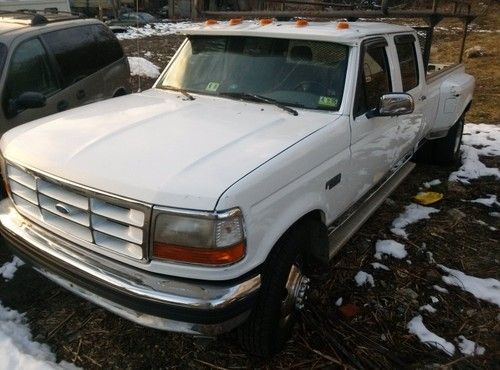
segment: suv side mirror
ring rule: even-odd
[[[23,92],[15,101],[15,103],[18,108],[22,108],[26,109],[31,108],[40,108],[45,106],[46,102],[46,98],[43,94],[36,92]]]
[[[17,99],[10,99],[8,102],[8,116],[13,117],[17,115],[21,110],[33,108],[40,108],[46,106],[46,98],[43,94],[36,92],[25,92],[19,95]]]
[[[384,95],[380,98],[379,107],[370,111],[366,113],[367,118],[370,118],[378,116],[396,116],[408,114],[412,113],[414,110],[414,101],[411,95],[404,93],[390,93]]]

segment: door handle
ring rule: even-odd
[[[83,99],[86,95],[84,90],[79,90],[76,94],[76,98],[79,100]]]
[[[57,109],[59,112],[62,111],[66,110],[68,107],[69,106],[68,101],[64,100],[62,100],[57,103]]]
[[[427,99],[428,98],[424,95],[423,94],[420,98],[420,101],[423,101]]]

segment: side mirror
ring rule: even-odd
[[[378,116],[396,116],[408,114],[412,113],[414,110],[414,101],[411,95],[404,93],[390,93],[384,95],[380,98],[379,107],[370,111],[366,113],[367,118],[370,118]]]
[[[26,109],[31,108],[40,108],[45,106],[46,102],[46,98],[43,94],[36,92],[23,92],[15,101],[15,103],[18,108],[22,108]]]
[[[13,117],[18,114],[21,110],[33,108],[40,108],[46,106],[46,98],[43,94],[36,92],[24,92],[16,99],[10,99],[8,103],[8,116]]]

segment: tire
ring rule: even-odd
[[[238,330],[238,339],[244,350],[255,356],[267,358],[280,351],[290,337],[297,318],[298,310],[303,307],[309,282],[304,273],[306,263],[301,248],[305,248],[310,240],[311,227],[317,227],[322,224],[316,221],[307,221],[293,227],[276,244],[268,257],[262,272],[262,283],[257,302],[249,318]]]
[[[416,159],[421,162],[440,165],[450,165],[458,162],[460,155],[460,150],[464,125],[464,116],[461,116],[458,120],[449,130],[447,136],[442,138],[429,141],[422,146],[416,154]]]

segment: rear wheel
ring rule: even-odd
[[[279,351],[284,345],[291,335],[293,327],[296,321],[298,311],[304,307],[307,291],[309,287],[309,279],[305,274],[305,258],[300,249],[308,243],[308,231],[304,224],[294,228],[285,234],[277,243],[269,256],[262,273],[262,283],[258,300],[248,320],[238,330],[238,335],[241,346],[248,352],[259,357],[268,357]]]
[[[464,125],[464,116],[461,116],[457,122],[449,129],[447,136],[439,139],[432,140],[424,144],[419,150],[416,155],[416,159],[427,163],[443,165],[449,165],[457,162],[460,157],[460,150]]]

